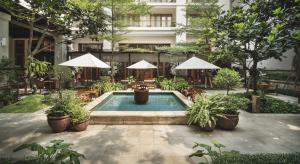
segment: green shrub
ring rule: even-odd
[[[175,90],[177,90],[181,92],[182,91],[189,88],[189,84],[188,83],[184,78],[178,77],[173,81],[175,86]]]
[[[128,84],[130,85],[136,82],[136,78],[132,76],[130,76],[126,79],[128,80]]]
[[[64,92],[49,95],[45,97],[47,103],[54,103],[54,106],[45,113],[52,116],[61,116],[65,115],[70,114],[72,110],[74,105],[76,105],[83,106],[83,102],[77,97],[73,91],[62,91]]]
[[[224,69],[219,70],[217,74],[214,78],[213,81],[217,86],[221,88],[225,88],[227,91],[227,93],[228,95],[229,89],[233,89],[232,88],[240,85],[241,79],[241,78],[238,72],[235,71],[227,68],[222,68]]]
[[[213,101],[215,100],[211,98],[213,97],[208,97],[204,95],[198,95],[197,97],[196,95],[195,101],[191,107],[187,109],[188,119],[188,123],[189,125],[194,124],[196,124],[200,126],[200,127],[204,127],[208,125],[210,126],[213,124],[211,123],[216,123],[217,117],[221,117],[223,116],[219,114],[220,108],[222,107],[222,103],[217,102],[219,101]]]
[[[71,105],[72,109],[70,113],[71,113],[72,124],[73,123],[79,123],[88,119],[89,117],[89,112],[83,108],[84,107],[79,104],[73,104]]]
[[[66,83],[70,82],[73,78],[73,74],[71,68],[63,66],[62,66],[57,65],[53,66],[54,77],[58,79],[59,86],[59,90],[60,89],[64,87]]]
[[[80,158],[85,158],[84,155],[77,152],[71,149],[71,144],[64,143],[63,140],[53,140],[49,142],[52,144],[44,147],[39,144],[35,143],[28,144],[24,144],[14,149],[14,153],[15,152],[25,149],[28,149],[32,151],[37,152],[37,154],[33,156],[26,156],[25,159],[14,162],[15,163],[20,163],[41,164],[52,164],[56,163],[60,164],[65,163],[80,163]]]
[[[101,84],[101,89],[104,93],[112,91],[115,91],[123,89],[123,85],[120,83],[105,82]]]
[[[170,79],[171,80],[165,79],[163,79],[160,83],[160,87],[164,90],[176,90],[181,91],[188,88],[189,87],[188,83],[184,78],[178,77],[174,80]]]
[[[220,108],[220,113],[225,114],[238,114],[238,110],[246,110],[247,108],[248,103],[250,102],[249,99],[248,99],[244,97],[233,95],[214,95],[216,96],[212,96],[213,101],[217,101],[218,103],[222,103],[222,108]]]
[[[175,90],[175,84],[174,86],[173,80],[169,79],[171,80],[165,79],[163,80],[162,80],[161,84],[160,82],[161,89],[166,90]]]
[[[262,100],[262,108],[261,112],[264,113],[300,113],[300,107],[298,105],[283,101],[284,100],[281,100],[267,96],[265,96]]]
[[[279,163],[286,164],[296,164],[300,163],[300,153],[278,154],[267,153],[255,154],[241,154],[237,151],[231,150],[233,151],[222,151],[222,148],[225,148],[225,146],[215,141],[213,141],[213,147],[209,145],[200,143],[195,143],[195,144],[192,149],[196,149],[194,153],[193,153],[188,157],[195,157],[204,158],[206,162],[204,163],[221,164],[264,164],[262,163],[275,164]]]

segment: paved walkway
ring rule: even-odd
[[[240,123],[235,131],[228,131],[216,130],[211,133],[201,131],[196,127],[190,127],[182,125],[116,125],[112,126],[100,125],[93,125],[89,126],[87,131],[81,132],[67,132],[56,134],[52,133],[47,124],[45,115],[41,112],[32,114],[0,114],[0,156],[22,156],[25,152],[12,153],[12,150],[17,146],[24,143],[35,142],[45,144],[51,140],[56,139],[62,139],[69,143],[74,144],[73,148],[86,155],[87,160],[82,160],[83,163],[101,163],[106,164],[129,163],[152,163],[156,164],[167,163],[176,163],[180,164],[189,163],[196,163],[196,158],[191,159],[187,157],[192,151],[193,142],[199,142],[209,144],[213,139],[227,146],[228,150],[237,150],[246,153],[273,152],[293,152],[300,151],[300,115],[296,115],[288,114],[284,115],[280,114],[252,114],[241,111],[240,118]]]

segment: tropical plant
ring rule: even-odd
[[[38,78],[41,78],[46,75],[49,69],[49,67],[50,63],[45,61],[40,61],[36,59],[28,57],[28,64],[26,68],[27,68],[27,78],[29,79],[30,85],[33,89],[33,93],[35,93],[37,89],[36,82]]]
[[[115,91],[123,89],[123,85],[120,83],[106,82],[105,82],[101,84],[101,89],[104,93],[107,92],[111,91]]]
[[[73,76],[73,74],[71,68],[63,66],[55,65],[54,67],[53,65],[54,77],[58,79],[59,87],[58,86],[59,90],[62,88],[63,84],[64,84],[72,80]]]
[[[82,106],[82,101],[77,97],[73,91],[62,91],[62,92],[49,95],[45,97],[46,103],[52,103],[54,104],[53,107],[46,111],[46,114],[53,116],[62,116],[70,114],[72,110],[73,106],[77,105]]]
[[[214,95],[216,96],[212,96],[213,101],[216,101],[223,104],[222,107],[219,112],[222,114],[238,114],[238,110],[244,110],[246,109],[249,102],[250,102],[249,99],[246,98],[241,96],[233,95]]]
[[[164,81],[163,79],[161,83],[160,81],[160,85],[163,90],[175,90],[176,89],[172,79],[168,80],[169,79],[164,79]]]
[[[203,95],[197,95],[194,103],[190,108],[189,107],[187,112],[188,116],[188,123],[189,125],[194,124],[196,124],[200,126],[200,127],[204,127],[208,125],[211,126],[211,125],[216,123],[217,119],[217,117],[223,117],[220,113],[220,109],[224,104],[217,101],[216,101],[210,97]]]
[[[79,123],[83,121],[87,121],[85,120],[89,119],[89,112],[85,109],[84,108],[82,105],[77,103],[78,104],[71,104],[71,112],[70,112],[72,123],[75,124]]]
[[[180,77],[176,77],[175,81],[174,79],[173,81],[175,85],[175,90],[177,90],[181,92],[184,90],[189,88],[189,84],[188,83],[184,78]]]
[[[21,145],[12,151],[16,152],[21,150],[28,149],[32,151],[37,152],[37,155],[32,156],[28,156],[23,160],[18,161],[17,163],[21,163],[40,164],[61,164],[66,163],[79,164],[80,162],[80,158],[85,158],[83,154],[78,153],[78,152],[71,149],[71,144],[66,143],[65,144],[63,140],[54,140],[50,141],[51,145],[45,147],[39,144],[35,143],[25,144]]]
[[[218,149],[216,150],[214,150],[210,145],[199,143],[195,143],[195,146],[194,144],[193,149],[198,149],[188,157],[203,157],[206,161],[206,163],[213,163],[213,164],[217,163],[221,164],[220,161],[220,159],[222,156],[223,155],[222,148],[225,148],[225,146],[221,144],[216,141],[212,141],[214,148]]]
[[[188,157],[195,157],[204,158],[205,160],[206,161],[202,163],[213,164],[251,164],[256,163],[258,164],[262,163],[266,163],[266,161],[268,161],[267,163],[287,163],[292,164],[299,163],[300,161],[300,153],[281,153],[277,154],[271,153],[247,154],[241,154],[240,152],[233,150],[229,151],[225,151],[221,150],[226,147],[225,146],[215,141],[212,141],[213,145],[213,147],[209,145],[200,143],[195,143],[195,144],[192,149],[196,149],[194,153],[193,153]]]
[[[222,68],[224,69],[219,70],[217,74],[214,78],[213,81],[217,86],[222,88],[226,88],[227,92],[227,96],[228,94],[230,89],[234,87],[239,85],[241,80],[241,78],[238,72],[235,71],[227,68]]]

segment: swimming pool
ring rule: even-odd
[[[134,98],[133,92],[115,92],[106,98],[100,103],[93,108],[94,111],[185,111],[187,107],[174,93],[170,92],[165,92],[167,93],[162,92],[156,93],[158,92],[149,93],[149,100],[146,104],[140,105],[135,103]]]

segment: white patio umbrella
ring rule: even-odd
[[[196,57],[193,57],[189,59],[177,66],[175,69],[179,70],[183,69],[190,70],[210,70],[219,69],[221,68],[217,66],[204,60],[200,59]],[[206,89],[207,77],[207,76],[205,76],[205,87]],[[212,89],[212,84],[210,76],[208,79],[210,81],[210,85]]]
[[[132,65],[127,67],[129,69],[157,69],[157,66],[154,65],[144,60],[142,60]]]
[[[78,67],[89,68],[110,68],[110,66],[105,63],[97,58],[93,55],[89,53],[83,55],[70,60],[59,64],[59,65],[64,66]],[[86,71],[84,75],[86,80]],[[92,70],[91,73],[92,75]]]
[[[139,70],[139,69],[143,70],[148,69],[157,69],[157,66],[154,65],[144,60],[142,60],[132,65],[127,67],[129,69],[135,69]],[[143,79],[144,81],[144,76]]]
[[[68,61],[64,62],[58,65],[67,66],[77,67],[100,68],[110,68],[110,66],[105,63],[97,58],[93,55],[89,53],[86,54],[78,57],[77,57]]]
[[[196,57],[193,57],[189,59],[177,66],[175,69],[205,69],[203,70],[208,69],[219,69],[221,68],[217,66],[204,60],[200,59]]]

